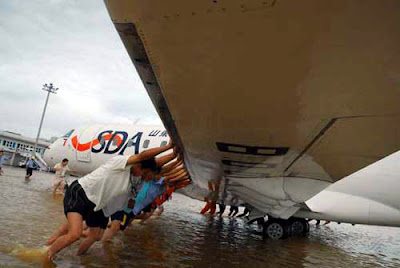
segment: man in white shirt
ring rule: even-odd
[[[133,207],[131,208],[128,207],[128,203],[126,201],[126,206],[114,213],[110,214],[103,207],[103,211],[105,215],[109,214],[110,215],[111,221],[109,228],[106,229],[102,238],[103,243],[109,242],[120,230],[123,231],[127,226],[130,219],[135,217],[132,211]],[[183,166],[183,162],[179,155],[177,160],[166,165],[164,165],[159,175],[152,177],[145,178],[144,181],[154,180],[158,181],[162,178],[166,181],[174,180],[180,176],[179,172]],[[152,215],[150,208],[151,208],[151,204],[149,205],[148,218]],[[135,194],[134,192],[133,198],[135,198],[137,193],[137,187],[134,187]],[[130,196],[129,195],[125,197],[125,200],[129,200]],[[111,205],[110,203],[106,206],[107,210]],[[185,176],[187,173],[185,171]],[[146,221],[144,219],[142,222]],[[159,214],[161,215],[162,211]]]
[[[155,159],[155,156],[161,153],[173,148],[172,141],[168,145],[156,148],[146,150],[137,155],[125,156],[118,156],[111,159],[91,173],[72,183],[66,190],[64,200],[64,212],[67,218],[68,223],[61,225],[57,232],[49,239],[47,243],[50,247],[47,253],[47,260],[51,261],[57,252],[77,241],[81,236],[83,229],[83,221],[85,220],[88,227],[88,236],[80,246],[78,251],[78,255],[82,254],[96,241],[100,240],[108,223],[108,217],[105,216],[102,209],[119,196],[130,194],[132,187],[141,176],[147,177],[149,176],[153,177],[160,168],[166,163],[175,158],[175,152],[171,154]],[[116,211],[108,211],[112,214],[118,211],[118,207],[124,207],[124,201],[121,201],[121,205],[115,206]]]
[[[64,190],[65,180],[65,176],[66,172],[71,171],[68,165],[68,159],[65,158],[59,163],[54,166],[55,173],[55,177],[53,179],[53,196],[55,196],[58,188],[63,194]]]

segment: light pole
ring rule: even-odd
[[[46,100],[43,111],[39,126],[38,133],[36,139],[33,153],[36,154],[36,150],[37,146],[40,136],[42,126],[46,110],[50,94],[51,93],[52,93],[56,94],[56,90],[57,92],[58,88],[53,87],[53,85],[51,82],[48,86],[48,84],[44,84],[42,90],[44,90],[48,92],[47,95]]]

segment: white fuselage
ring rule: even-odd
[[[134,125],[130,126],[114,125],[109,126],[99,125],[95,125],[89,127],[77,129],[69,132],[68,134],[54,142],[46,152],[43,157],[47,164],[52,167],[66,158],[68,159],[70,168],[75,171],[76,175],[84,175],[91,172],[111,158],[118,155],[130,155],[137,154],[146,149],[158,147],[168,143],[169,137],[163,126],[142,126]]]

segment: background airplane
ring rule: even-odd
[[[110,125],[106,126],[98,125],[94,125],[89,127],[76,129],[70,131],[50,145],[43,157],[45,161],[49,166],[53,166],[58,163],[64,158],[69,159],[69,166],[80,175],[84,175],[89,173],[104,163],[110,158],[117,155],[128,155],[137,154],[143,150],[150,148],[162,146],[166,145],[169,140],[168,134],[164,128],[160,126],[130,126]]]

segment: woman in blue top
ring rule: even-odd
[[[26,165],[26,174],[25,179],[28,180],[29,180],[33,173],[33,170],[35,166],[34,156],[32,156],[27,160]]]

